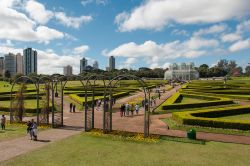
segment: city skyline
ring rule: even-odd
[[[223,59],[236,60],[240,66],[244,68],[250,61],[249,53],[250,47],[250,16],[250,2],[247,0],[234,0],[227,2],[220,0],[214,1],[206,0],[198,1],[192,0],[188,1],[178,0],[173,1],[167,0],[133,0],[129,1],[125,0],[118,1],[104,0],[59,1],[19,0],[0,0],[1,9],[0,16],[3,20],[2,24],[5,25],[0,27],[0,57],[10,52],[15,54],[22,52],[23,48],[31,47],[38,51],[38,73],[48,74],[57,73],[62,73],[62,67],[70,64],[74,69],[76,75],[80,70],[79,61],[85,56],[91,66],[96,59],[99,63],[99,68],[104,69],[109,65],[108,57],[113,55],[116,59],[116,68],[130,68],[137,69],[140,67],[147,67],[151,68],[160,67],[168,67],[170,63],[193,62],[198,66],[205,63],[211,66],[217,63],[218,60]],[[205,6],[207,13],[203,13]],[[46,70],[49,66],[50,70]]]

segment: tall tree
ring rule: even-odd
[[[245,74],[248,76],[250,76],[250,66],[247,66],[245,69]]]

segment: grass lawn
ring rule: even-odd
[[[55,143],[51,144],[40,149],[15,158],[6,162],[0,163],[3,166],[34,166],[32,165],[41,166],[69,166],[88,165],[117,166],[115,165],[124,166],[128,166],[138,165],[146,166],[181,165],[189,166],[200,165],[216,165],[221,166],[225,165],[230,166],[230,165],[245,166],[250,164],[249,156],[250,146],[246,145],[235,144],[214,142],[209,142],[205,145],[184,143],[169,141],[161,141],[157,143],[143,143],[118,140],[112,140],[112,138],[107,138],[95,137],[84,134],[80,134]]]
[[[161,120],[166,123],[170,128],[171,129],[182,130],[187,131],[191,129],[194,129],[199,132],[204,132],[217,133],[226,134],[239,135],[243,135],[250,136],[250,131],[246,131],[233,129],[214,128],[209,127],[195,126],[183,125],[179,124],[171,118],[166,118]]]
[[[190,103],[197,103],[202,102],[206,102],[209,100],[204,100],[200,99],[187,97],[183,97],[181,101],[179,102],[183,104]]]
[[[22,125],[8,125],[7,123],[6,128],[5,132],[4,130],[3,132],[0,128],[0,141],[3,141],[11,139],[22,136],[26,135],[26,126]]]
[[[250,122],[250,114],[243,114],[239,115],[229,116],[221,117],[221,119],[228,119],[241,120],[249,120]]]

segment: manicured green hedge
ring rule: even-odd
[[[218,118],[219,117],[232,115],[236,115],[250,113],[250,106],[236,106],[232,107],[221,108],[211,109],[206,109],[198,111],[175,112],[173,114],[173,118],[182,124],[187,125],[203,126],[207,127],[222,128],[236,129],[245,130],[250,130],[250,121],[244,120],[234,120],[222,119]],[[217,118],[207,118],[209,117],[217,117]]]
[[[211,96],[200,95],[192,94],[181,93],[177,92],[164,102],[161,106],[162,110],[177,109],[193,108],[206,107],[212,106],[223,105],[233,104],[235,103],[231,100],[226,98],[215,97]],[[177,103],[179,99],[180,101],[184,95],[184,97],[189,97],[194,98],[206,100],[213,100],[211,101],[195,103]]]
[[[37,109],[35,108],[25,108],[25,113],[36,113]],[[10,108],[8,107],[0,107],[0,111],[6,112],[10,112]],[[41,109],[39,109],[39,114],[41,111]],[[50,107],[50,110],[52,110],[52,107]]]
[[[162,109],[164,110],[173,109],[178,109],[193,108],[206,107],[213,106],[224,105],[233,104],[235,103],[231,100],[223,100],[219,101],[211,101],[196,103],[186,103],[180,104],[182,103],[178,104],[164,105],[162,105]]]
[[[85,104],[85,99],[84,97],[80,97],[76,94],[70,94],[69,97],[76,102],[82,105],[84,102]],[[121,93],[117,93],[113,94],[114,99],[115,98],[118,98],[123,97],[129,95],[129,92],[119,92]],[[95,102],[100,99],[104,99],[104,96],[96,96],[95,98]],[[88,99],[88,104],[91,104],[92,102],[92,97],[90,100],[88,97],[89,101]]]

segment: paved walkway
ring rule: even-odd
[[[65,128],[63,129],[51,129],[44,131],[40,132],[38,136],[38,141],[34,141],[30,140],[30,137],[28,136],[23,137],[14,139],[8,141],[4,141],[0,142],[0,162],[6,160],[10,159],[17,156],[28,152],[39,148],[44,146],[48,144],[71,136],[77,134],[81,132],[78,130],[74,130]]]

